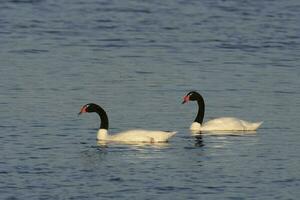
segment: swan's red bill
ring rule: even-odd
[[[83,106],[78,114],[79,115],[88,111],[86,111],[86,106]]]
[[[187,103],[189,100],[189,96],[184,96],[182,104]]]

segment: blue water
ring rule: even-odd
[[[9,0],[0,2],[0,157],[0,199],[206,199],[298,199],[300,195],[300,88],[300,2],[296,0],[278,1],[241,0],[165,1],[114,1],[78,0],[68,1],[46,0]],[[237,136],[193,136],[188,129],[196,114],[196,103],[181,105],[182,97],[191,89],[201,92],[207,102],[205,121],[215,117],[232,116],[251,121],[265,121],[256,134]],[[152,145],[98,144],[95,138],[100,119],[94,114],[77,115],[81,106],[90,102],[98,103],[107,111],[110,121],[110,129],[112,133],[133,128],[141,128],[179,131],[166,145]]]

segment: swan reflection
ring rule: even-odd
[[[206,135],[213,136],[235,136],[256,135],[257,132],[255,131],[202,131],[190,130],[192,136],[202,135],[202,136]]]
[[[107,148],[111,145],[116,146],[122,145],[123,146],[125,145],[131,148],[136,149],[150,148],[157,149],[161,149],[169,147],[169,143],[164,142],[156,143],[137,142],[126,142],[120,141],[122,142],[110,141],[103,141],[99,140],[98,142],[97,140],[97,145],[101,148]]]
[[[194,136],[195,140],[195,147],[201,147],[205,146],[203,142],[203,136],[200,134]]]

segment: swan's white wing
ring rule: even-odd
[[[262,123],[263,122],[254,123],[243,120],[237,118],[229,117],[223,117],[221,118],[217,118],[209,121],[203,124],[203,126],[201,126],[201,130],[204,131],[219,131],[217,130],[224,131],[252,131],[257,129]]]
[[[109,140],[117,141],[134,142],[151,142],[149,143],[158,142],[167,142],[169,138],[176,134],[176,132],[155,131],[144,130],[130,130],[123,132],[110,136],[109,135]]]

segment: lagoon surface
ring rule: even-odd
[[[190,1],[185,0],[149,1],[112,1],[80,0],[68,1],[46,0],[8,0],[0,2],[0,87],[0,199],[179,199],[299,199],[300,193],[300,2],[296,0],[281,1],[277,0],[258,1],[216,0]],[[99,117],[94,114],[77,115],[82,105],[92,102],[99,104],[108,112],[111,133],[134,128],[140,128],[178,131],[177,135],[164,145],[99,144],[96,140],[96,133],[99,126]],[[206,103],[205,121],[217,117],[230,116],[252,121],[265,121],[257,133],[235,136],[192,135],[188,129],[196,114],[197,106],[194,101],[182,106],[182,98],[189,90],[197,90],[204,96]]]

